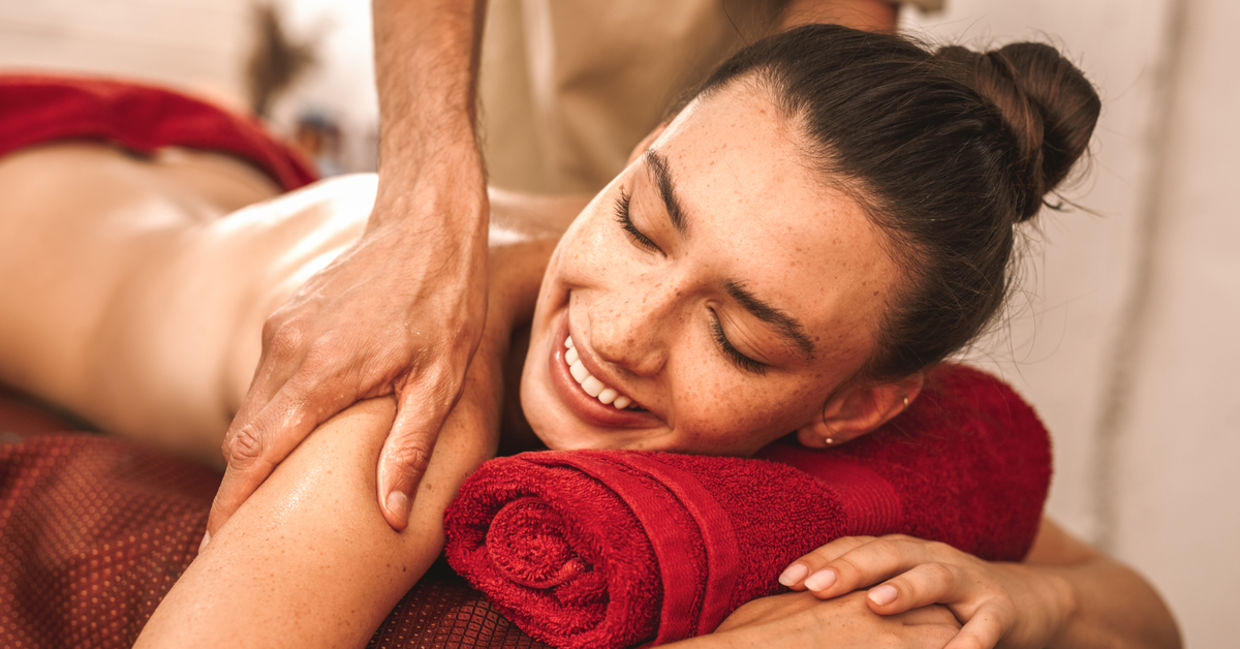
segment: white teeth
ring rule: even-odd
[[[592,376],[588,376],[580,383],[583,390],[592,397],[597,397],[606,386],[599,380]]]
[[[569,366],[570,372],[576,381],[580,383],[590,376],[583,364],[578,360],[577,362],[573,363]]]
[[[586,393],[595,398],[605,405],[611,405],[617,409],[623,410],[633,403],[631,399],[621,394],[616,390],[607,386],[603,382],[591,375],[582,362],[570,335],[564,342],[565,351],[564,358],[569,368],[570,373]]]

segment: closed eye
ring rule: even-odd
[[[727,337],[717,313],[711,308],[711,320],[710,324],[714,340],[726,357],[741,370],[758,375],[764,375],[768,366],[743,354],[733,345]]]
[[[615,204],[615,212],[617,221],[635,244],[649,251],[663,253],[657,244],[637,228],[631,219],[630,204],[631,196],[622,189]]]

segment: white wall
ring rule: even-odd
[[[1240,166],[1240,87],[1236,82],[1240,50],[1233,32],[1240,19],[1240,5],[1224,0],[1071,1],[1000,3],[993,0],[950,0],[949,12],[933,19],[910,21],[935,38],[950,37],[977,44],[1046,35],[1070,52],[1100,89],[1105,107],[1094,142],[1092,177],[1067,196],[1095,213],[1042,213],[1043,242],[1034,248],[1027,300],[1018,300],[1007,330],[975,354],[1017,385],[1038,409],[1055,435],[1057,468],[1050,507],[1056,517],[1148,575],[1165,594],[1181,622],[1189,647],[1229,647],[1240,637],[1240,618],[1232,611],[1240,595],[1240,507],[1230,501],[1240,489],[1240,393],[1234,375],[1240,363],[1240,256],[1236,251],[1240,225],[1233,195]]]
[[[251,34],[247,24],[251,0],[105,0],[97,3],[85,0],[0,0],[0,69],[37,68],[137,77],[189,89],[235,106],[244,105],[240,60],[249,46]]]
[[[1240,230],[1232,195],[1240,169],[1240,86],[1237,82],[1239,5],[1228,0],[1041,0],[1035,1],[949,0],[949,12],[928,20],[909,14],[910,28],[933,39],[957,39],[977,46],[1023,38],[1050,38],[1078,60],[1104,96],[1104,111],[1093,146],[1092,174],[1066,196],[1093,212],[1044,213],[1028,261],[1024,290],[1001,332],[971,355],[1009,378],[1035,404],[1055,434],[1057,469],[1050,510],[1071,528],[1137,566],[1162,589],[1182,621],[1189,647],[1227,647],[1240,635],[1240,618],[1230,608],[1240,597],[1240,517],[1230,497],[1240,489],[1240,398],[1232,375],[1240,365],[1240,257],[1234,251]],[[246,23],[252,0],[106,0],[0,0],[0,67],[40,66],[136,75],[190,87],[241,105],[241,61],[251,36]],[[335,62],[293,93],[300,103],[333,102],[349,115],[345,128],[373,126],[366,6],[361,3],[299,0],[286,2],[297,35],[319,34]]]
[[[1233,609],[1240,596],[1240,507],[1232,499],[1240,490],[1240,389],[1235,375],[1240,365],[1240,211],[1236,207],[1236,178],[1240,171],[1240,88],[1236,66],[1239,50],[1234,27],[1240,23],[1240,5],[1233,2],[1181,2],[1175,66],[1167,79],[1168,116],[1150,203],[1155,217],[1146,305],[1138,315],[1130,388],[1123,396],[1124,414],[1114,446],[1117,471],[1111,487],[1114,500],[1114,551],[1142,566],[1166,590],[1183,622],[1190,647],[1234,646],[1240,636],[1240,618]]]

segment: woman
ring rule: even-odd
[[[296,449],[232,518],[217,525],[204,549],[151,618],[138,646],[248,643],[260,646],[360,645],[442,549],[442,511],[467,473],[496,451],[502,402],[505,434],[526,431],[550,448],[640,448],[744,456],[793,430],[803,445],[823,449],[864,435],[900,412],[920,391],[923,370],[973,337],[1001,303],[1015,224],[1032,216],[1086,148],[1099,105],[1086,80],[1051,48],[1023,43],[981,56],[956,47],[930,54],[898,38],[820,26],[803,28],[757,44],[725,63],[677,116],[640,146],[632,164],[586,205],[561,237],[556,228],[569,203],[506,203],[497,196],[487,329],[464,394],[445,424],[403,532],[393,532],[374,505],[375,461],[395,410],[387,399],[359,403],[323,425]],[[0,185],[17,217],[4,220],[6,283],[0,304],[24,306],[5,314],[0,376],[61,404],[109,429],[151,439],[209,456],[252,377],[260,323],[305,278],[355,240],[374,194],[372,178],[346,178],[243,208],[271,193],[251,171],[207,155],[139,162],[98,147],[61,145],[16,154],[0,165]],[[760,600],[741,609],[717,633],[685,643],[716,646],[825,640],[808,621],[834,620],[830,643],[872,646],[876,633],[911,634],[907,641],[956,646],[1085,646],[1104,637],[1176,645],[1174,624],[1148,585],[1047,525],[1026,567],[984,564],[952,550],[912,540],[840,540],[791,566],[784,582],[829,598],[895,574],[896,599],[882,588],[820,604],[804,592]],[[518,402],[504,399],[508,352],[525,357]],[[887,616],[859,615],[869,605]]]

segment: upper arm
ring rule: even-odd
[[[485,434],[469,434],[463,425],[453,432],[447,424],[413,502],[409,526],[401,533],[390,529],[375,502],[377,457],[395,414],[390,398],[358,403],[317,428],[276,470],[224,526],[182,576],[146,626],[137,646],[214,646],[239,643],[265,647],[362,646],[392,608],[437,557],[443,545],[442,513],[462,480],[486,455]]]

